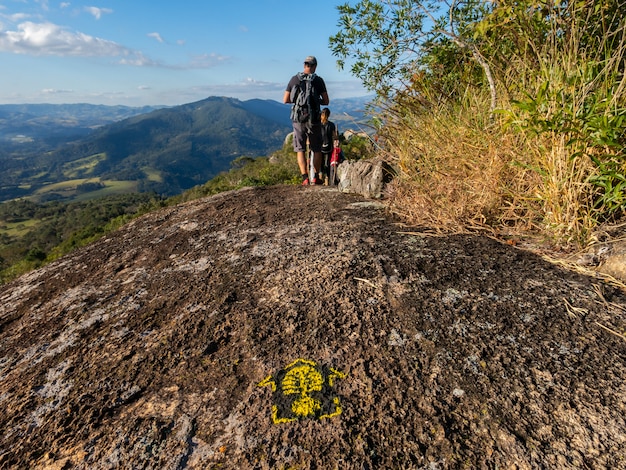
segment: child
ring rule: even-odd
[[[338,139],[338,132],[337,127],[333,122],[329,120],[330,112],[329,108],[324,108],[321,115],[322,133],[322,173],[321,177],[330,185],[330,158],[333,151],[333,144],[334,140]]]
[[[338,138],[334,142],[334,146],[332,154],[330,160],[330,171],[329,186],[336,186],[338,182],[337,173],[337,169],[338,165],[344,161],[344,157]]]

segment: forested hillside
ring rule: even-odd
[[[40,204],[25,200],[10,201],[0,204],[0,283],[10,279],[72,250],[98,238],[108,231],[115,229],[131,218],[145,211],[159,206],[160,201],[154,194],[142,193],[134,193],[107,197],[81,202],[68,203],[60,201],[53,201]]]
[[[287,108],[275,101],[248,109],[240,100],[214,97],[198,102],[154,111],[129,118],[98,128],[85,137],[45,152],[15,152],[0,154],[0,201],[28,196],[37,201],[94,197],[133,192],[154,192],[166,196],[177,194],[193,186],[203,183],[230,167],[230,161],[242,156],[255,157],[268,155],[281,147],[285,137],[290,130]],[[282,107],[282,117],[278,111],[278,107]]]

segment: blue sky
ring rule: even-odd
[[[331,99],[364,96],[366,92],[348,70],[339,71],[329,49],[328,38],[337,32],[338,15],[336,5],[346,0],[316,0],[309,2],[274,0],[95,0],[86,2],[75,0],[0,0],[0,104],[23,103],[84,103],[137,106],[148,105],[175,105],[193,102],[211,96],[225,96],[243,99],[261,98],[280,101],[289,78],[302,69],[302,61],[311,53],[319,59],[317,73],[325,79]]]

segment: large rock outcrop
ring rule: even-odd
[[[353,161],[346,161],[338,166],[337,171],[339,182],[338,186],[339,190],[343,192],[362,195],[364,197],[372,199],[381,199],[384,195],[385,185],[392,180],[393,171],[390,165],[380,158]]]
[[[150,213],[101,240],[0,288],[0,469],[198,469],[217,468],[240,469],[518,468],[626,468],[626,329],[624,292],[596,280],[563,270],[530,253],[477,236],[434,237],[402,229],[384,210],[360,197],[324,187],[280,187],[227,193]]]

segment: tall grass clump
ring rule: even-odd
[[[624,75],[626,46],[624,0],[555,3],[550,1],[506,1],[494,3],[464,2],[464,43],[449,35],[433,40],[415,62],[415,72],[404,76],[394,94],[383,94],[380,133],[388,155],[398,167],[400,176],[391,189],[392,208],[411,222],[449,229],[483,228],[496,231],[531,230],[564,247],[585,246],[599,224],[620,218],[626,208],[626,82]]]
[[[622,5],[617,2],[587,2],[583,3],[548,3],[522,8],[514,4],[495,10],[488,20],[497,25],[505,18],[512,19],[517,28],[506,27],[507,46],[497,52],[508,52],[509,66],[499,69],[509,97],[508,106],[502,110],[503,124],[506,130],[520,135],[528,152],[519,156],[520,166],[538,177],[531,199],[540,211],[539,225],[560,242],[586,245],[596,225],[620,217],[626,207],[624,178],[626,167],[626,92],[624,74],[626,39]]]
[[[505,223],[506,213],[506,196],[512,192],[509,187],[514,174],[514,169],[509,164],[513,157],[504,150],[512,145],[506,141],[507,137],[489,124],[488,102],[466,103],[466,107],[442,106],[435,112],[429,112],[423,106],[422,100],[405,95],[385,110],[386,122],[380,133],[389,157],[395,164],[399,175],[390,190],[390,205],[393,210],[414,225],[423,225],[448,231],[469,228],[487,227]],[[467,112],[473,108],[475,113]]]

